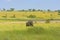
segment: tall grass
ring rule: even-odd
[[[20,30],[8,31],[0,31],[0,40],[60,40],[60,28],[51,28],[48,30],[45,29],[41,27],[34,27],[30,28],[27,28],[27,30],[19,31]]]

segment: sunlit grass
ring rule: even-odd
[[[19,21],[14,20],[16,21],[8,20],[3,19],[5,20],[0,20],[0,40],[60,40],[60,23],[56,23],[58,22],[54,23],[53,22],[51,23],[45,23],[41,22],[43,23],[39,22],[34,23],[34,26],[32,27],[29,26],[29,27],[26,26],[26,22],[24,21],[25,22]],[[5,16],[7,13],[7,17],[8,19],[12,17],[11,16],[15,15],[16,17],[16,19],[22,19],[20,20],[24,19],[22,20],[26,19],[30,19],[29,20],[31,19],[27,18],[27,16],[31,15],[31,14],[36,16],[36,19],[48,19],[52,18],[56,19],[60,19],[60,17],[57,12],[42,12],[38,11],[32,12],[18,12],[16,11],[10,12],[2,11],[4,12],[0,12],[0,18],[4,18],[1,16]],[[52,17],[51,15],[52,13]],[[12,22],[12,23],[11,24],[11,22]],[[14,24],[14,22],[15,22],[15,23]],[[16,24],[16,22],[17,22],[17,23]],[[22,23],[19,23],[20,22]]]
[[[11,18],[11,16],[15,15],[17,19],[18,18],[27,18],[27,16],[31,15],[35,15],[37,17],[35,18],[46,19],[50,19],[52,17],[54,19],[59,19],[60,17],[58,14],[58,12],[44,12],[36,11],[32,12],[34,11],[30,12],[26,12],[22,11],[23,12],[13,11],[11,12],[3,11],[1,12],[0,13],[0,18],[4,18],[2,16],[8,15],[7,16],[7,18]],[[39,15],[38,16],[38,14],[39,14]],[[51,15],[52,15],[52,16],[51,17]]]
[[[2,22],[1,24],[0,22],[0,40],[60,40],[60,23],[39,23],[41,22],[34,23],[34,26],[32,27],[28,27],[26,26],[26,22],[22,23],[15,23],[7,22],[9,23],[5,22],[7,23]]]
[[[8,22],[4,23],[5,22],[1,23],[0,24],[0,31],[5,31],[5,30],[9,31],[12,30],[10,31],[17,30],[26,30],[27,29],[26,25],[26,21],[25,23],[8,23],[10,22],[6,23]],[[42,23],[38,22],[33,24],[35,25],[32,27],[42,27],[46,29],[52,28],[55,27],[53,28],[57,27],[60,27],[60,23]]]

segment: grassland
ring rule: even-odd
[[[32,12],[26,11],[28,12],[24,11],[20,11],[22,12],[15,11],[9,12],[4,11],[2,12],[1,10],[0,15],[0,19],[3,19],[4,17],[2,16],[8,16],[6,18],[8,19],[12,19],[12,16],[15,15],[15,18],[18,19],[24,19],[22,20],[27,19],[31,19],[26,16],[33,15],[37,16],[36,17],[36,19],[52,19],[50,18],[56,19],[60,19],[60,15],[58,15],[58,12],[48,12],[42,11],[44,12],[38,11],[30,11]]]
[[[35,11],[35,12],[17,12],[18,11],[6,12],[6,11],[0,12],[0,40],[60,40],[60,22],[42,23],[38,21],[36,23],[35,22],[33,27],[26,27],[26,21],[25,20],[31,20],[31,19],[36,19],[37,20],[37,19],[51,19],[52,17],[53,19],[60,19],[60,15],[59,16],[57,12],[40,12],[40,11]],[[35,15],[36,16],[36,18],[27,18],[27,16],[29,16],[29,15]],[[11,18],[14,15],[16,16],[15,18]],[[7,17],[3,17],[3,16],[7,16]],[[51,14],[53,15],[51,16]],[[12,19],[14,19],[13,21]],[[40,14],[38,15],[38,14]],[[23,21],[24,20],[24,21]]]
[[[41,22],[34,23],[34,27],[27,27],[25,26],[25,22],[19,23],[9,23],[11,22],[7,23],[6,22],[4,23],[0,23],[0,40],[60,40],[60,23],[39,23]]]

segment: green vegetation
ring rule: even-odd
[[[12,18],[16,18],[14,14],[13,16],[10,17]]]
[[[0,23],[0,40],[60,40],[60,23],[47,23],[49,24],[45,23],[39,23],[41,22],[34,23],[34,26],[32,27],[26,27],[26,24],[24,23],[14,23],[6,22],[8,23],[4,22],[6,23]],[[12,22],[13,22],[13,21],[12,20]],[[15,20],[15,22],[16,22],[16,21]],[[22,21],[21,20],[21,22],[22,22]],[[25,21],[24,20],[24,22],[25,22]]]
[[[0,40],[60,40],[60,22],[53,22],[55,21],[51,22],[49,21],[51,20],[60,19],[60,11],[51,11],[49,8],[47,11],[38,9],[39,10],[34,9],[24,10],[25,9],[21,10],[17,10],[17,12],[14,8],[10,8],[9,10],[6,10],[4,7],[2,11],[0,11]],[[31,27],[33,26],[26,26],[26,22],[29,20],[33,20],[33,25],[35,26]]]
[[[16,30],[12,31],[5,31],[1,32],[0,30],[0,40],[60,40],[60,29],[58,28],[52,28],[49,30],[48,28],[48,30],[41,28],[29,28],[28,30],[20,31]]]
[[[3,18],[7,18],[7,14],[6,13],[3,17],[2,15]]]
[[[28,18],[36,18],[36,16],[34,15],[29,15]]]
[[[31,21],[31,17],[33,20],[33,18],[37,20],[40,19],[38,20],[42,19],[40,20],[44,19],[42,20],[53,19],[60,19],[59,13],[60,15],[59,11],[53,11],[49,9],[46,11],[47,10],[43,10],[37,9],[39,10],[34,9],[30,9],[26,10],[22,9],[24,10],[16,10],[13,8],[8,9],[10,10],[6,10],[4,7],[2,12],[1,10],[0,13],[0,19],[7,17],[7,19],[11,19],[12,21],[12,18],[21,19],[21,20],[24,19],[22,20],[28,19],[26,20],[30,19]],[[5,16],[6,15],[8,16]],[[18,21],[18,20],[17,19],[17,21]]]

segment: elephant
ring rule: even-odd
[[[26,26],[33,26],[33,22],[34,21],[30,20],[26,22]]]

